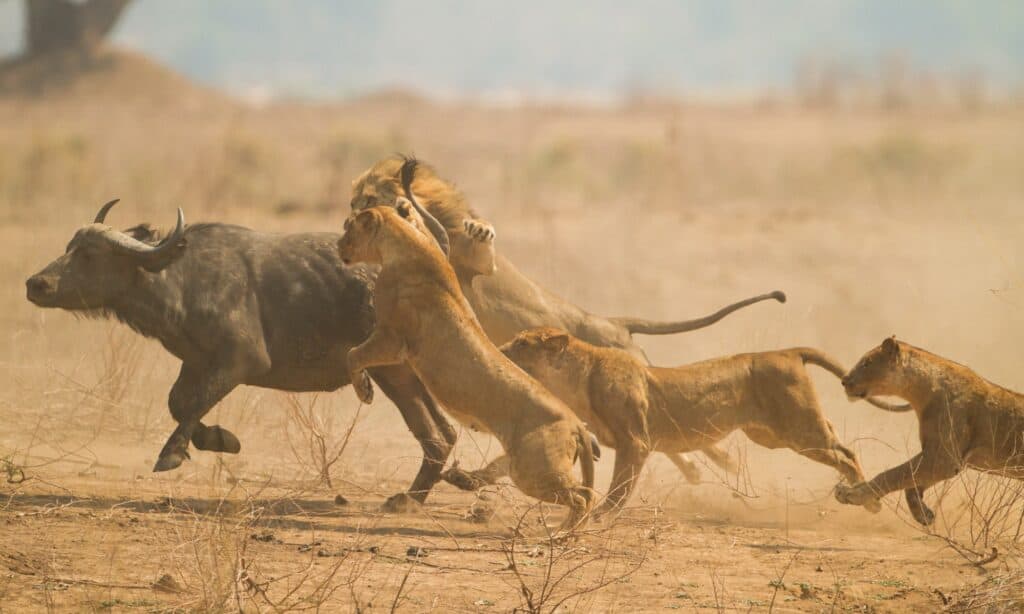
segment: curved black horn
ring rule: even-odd
[[[428,229],[434,237],[443,253],[448,256],[450,248],[447,232],[442,224],[424,208],[419,204],[411,189],[418,162],[414,157],[406,157],[400,170],[401,184],[406,197],[420,215]]]
[[[95,216],[94,223],[104,223],[106,216],[112,207],[118,203],[120,199],[116,198],[104,204]]]
[[[148,259],[152,259],[176,247],[184,237],[185,221],[182,209],[178,207],[177,214],[177,222],[175,230],[156,246],[147,244],[119,231],[111,229],[106,232],[107,239],[120,251],[146,257]]]

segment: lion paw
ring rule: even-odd
[[[476,472],[468,472],[454,466],[441,474],[441,479],[459,489],[469,491],[475,491],[493,483],[476,475]]]
[[[472,219],[466,219],[463,223],[465,232],[472,238],[477,241],[483,243],[489,243],[494,241],[496,234],[493,226],[483,221]]]
[[[361,370],[354,375],[352,383],[358,399],[365,404],[372,404],[374,395],[372,381],[366,370]]]
[[[867,483],[862,482],[851,487],[844,484],[838,484],[835,489],[835,497],[838,502],[845,504],[862,506],[873,512],[881,511],[881,504],[878,498]]]
[[[422,508],[422,503],[409,494],[402,492],[394,495],[387,499],[381,507],[381,511],[387,513],[394,513],[401,514],[414,513],[418,511]]]

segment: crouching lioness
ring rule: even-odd
[[[850,399],[858,399],[870,395],[895,395],[907,400],[918,417],[921,452],[906,463],[882,472],[871,481],[837,488],[836,497],[840,502],[858,505],[870,503],[893,491],[904,490],[910,511],[919,524],[928,525],[934,521],[934,513],[921,500],[924,490],[939,482],[953,477],[966,467],[1024,480],[1024,396],[987,381],[966,367],[890,337],[866,354],[842,381]]]
[[[617,507],[627,498],[646,459],[652,451],[675,453],[705,448],[738,429],[759,445],[769,448],[789,448],[806,457],[836,469],[850,483],[864,480],[857,456],[839,441],[831,424],[823,415],[804,365],[810,362],[842,378],[845,370],[819,351],[807,348],[735,355],[674,368],[649,367],[624,350],[596,347],[557,329],[544,328],[525,331],[500,349],[503,353],[566,402],[596,435],[600,443],[617,450],[612,484],[601,512]],[[487,468],[475,473],[447,472],[443,477],[457,486],[477,486],[501,476],[505,459],[497,459]],[[864,502],[870,511],[880,511],[880,504],[873,499]]]
[[[589,436],[583,423],[558,399],[499,352],[484,333],[462,293],[452,268],[409,201],[402,199],[395,208],[380,207],[363,210],[346,222],[346,231],[338,245],[342,261],[376,263],[382,267],[375,286],[376,326],[367,341],[349,351],[348,365],[362,401],[372,401],[372,389],[365,369],[404,362],[412,368],[432,396],[465,426],[495,435],[510,459],[510,477],[521,491],[540,500],[569,506],[570,513],[562,529],[578,527],[585,521],[593,502],[594,458]],[[583,486],[572,475],[576,456],[581,459]]]

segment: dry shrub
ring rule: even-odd
[[[315,475],[319,485],[333,488],[331,472],[344,453],[361,415],[362,403],[358,406],[351,419],[341,433],[336,427],[336,419],[339,413],[335,398],[316,394],[301,397],[295,394],[289,394],[284,397],[287,416],[285,426],[285,435],[293,457],[302,469]]]
[[[267,508],[286,503],[288,496],[272,501],[257,499],[258,495],[248,494],[242,502],[221,499],[219,507],[208,514],[186,513],[184,521],[172,520],[172,531],[176,544],[169,559],[173,572],[162,582],[180,595],[176,608],[187,611],[206,612],[283,612],[320,611],[328,606],[333,609],[340,602],[348,604],[354,594],[353,587],[366,570],[367,562],[356,560],[350,554],[361,549],[354,547],[329,552],[319,548],[307,547],[308,556],[297,562],[282,561],[271,553],[260,552],[259,544],[267,533],[263,514]],[[175,515],[182,510],[171,509],[170,514]]]
[[[575,602],[574,608],[589,609],[582,602],[595,593],[616,582],[624,582],[641,568],[647,557],[647,548],[637,550],[624,548],[621,540],[612,525],[587,531],[575,530],[567,535],[554,532],[548,525],[546,509],[543,503],[536,503],[519,513],[515,525],[511,527],[513,537],[502,545],[508,565],[507,569],[512,571],[521,604],[513,611],[534,614],[545,612],[554,613],[569,602]],[[539,545],[528,545],[524,534],[533,531],[533,527],[542,528],[543,536]],[[583,580],[583,571],[596,568],[600,570],[596,578]],[[575,543],[586,535],[586,546]]]

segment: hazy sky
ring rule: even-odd
[[[1018,85],[1024,72],[1024,0],[631,0],[519,0],[510,3],[487,0],[381,0],[360,2],[331,0],[136,0],[116,31],[115,41],[157,57],[197,80],[238,91],[324,95],[348,94],[398,84],[442,95],[511,93],[611,96],[635,88],[694,93],[744,93],[790,85],[795,65],[809,57],[839,58],[872,67],[883,56],[897,52],[929,71],[952,73],[979,69],[995,85]],[[19,44],[21,0],[0,0],[0,49],[10,51]]]

